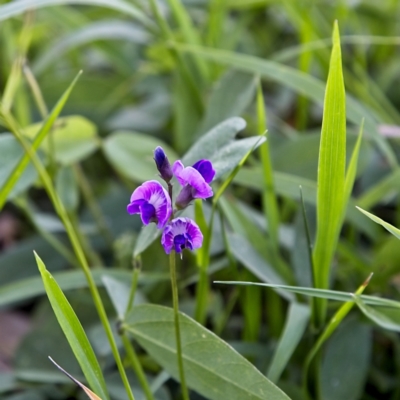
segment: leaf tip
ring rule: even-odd
[[[338,20],[335,20],[334,22],[333,33],[333,37],[332,35],[333,40],[333,44],[336,45],[340,45],[340,36],[339,29]]]

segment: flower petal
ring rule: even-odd
[[[192,167],[186,167],[180,174],[181,178],[185,180],[185,182],[194,188],[193,197],[203,199],[213,196],[213,192],[211,187],[204,179],[200,172]]]
[[[198,170],[204,179],[206,183],[210,183],[213,179],[215,175],[216,172],[213,168],[211,161],[204,159],[196,162],[193,166],[194,169]]]

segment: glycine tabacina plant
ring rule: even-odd
[[[177,359],[183,398],[189,400],[189,394],[186,384],[183,363],[179,317],[178,291],[177,287],[175,265],[175,253],[182,255],[184,249],[192,250],[200,248],[203,242],[203,235],[199,227],[192,219],[183,217],[175,217],[176,213],[188,207],[194,199],[206,199],[214,195],[210,184],[216,174],[211,161],[204,159],[199,160],[192,166],[185,167],[180,160],[175,161],[172,168],[164,151],[161,147],[157,147],[154,152],[154,159],[161,178],[167,183],[168,191],[156,180],[146,181],[132,193],[127,209],[128,214],[140,214],[143,224],[147,225],[153,221],[162,232],[161,243],[166,253],[170,255],[170,269],[174,311],[175,331],[177,354]],[[174,175],[182,188],[173,203],[173,186],[171,182]]]

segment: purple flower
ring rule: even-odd
[[[168,221],[172,213],[172,209],[171,200],[168,193],[158,181],[152,180],[144,183],[136,189],[131,196],[130,203],[127,207],[127,212],[130,214],[140,214],[143,224],[147,225],[151,222],[157,223],[157,228],[162,229]]]
[[[162,147],[159,146],[155,149],[154,154],[154,158],[157,168],[160,173],[161,178],[168,182],[172,179],[173,175],[173,173],[168,159]]]
[[[181,253],[186,248],[193,250],[202,246],[203,236],[197,224],[192,219],[180,217],[182,218],[177,218],[171,221],[165,228],[162,235],[161,242],[166,253],[169,254],[174,249],[176,253]]]
[[[185,168],[180,160],[177,160],[173,165],[172,169],[178,181],[183,188],[177,197],[176,204],[178,208],[185,208],[193,199],[197,198],[204,199],[212,196],[213,192],[211,187],[209,184],[215,176],[215,171],[213,168],[212,163],[208,160],[200,160],[191,167],[187,167]]]

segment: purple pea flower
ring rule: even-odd
[[[181,209],[185,208],[195,198],[203,199],[211,197],[213,193],[211,186],[209,184],[215,176],[215,171],[213,168],[212,163],[208,160],[200,160],[191,167],[190,166],[185,168],[181,161],[177,160],[173,165],[172,169],[178,181],[183,188],[176,199],[176,206]]]
[[[127,212],[130,214],[140,214],[143,224],[147,225],[151,222],[157,223],[157,228],[162,229],[168,221],[172,213],[172,209],[171,200],[168,193],[158,181],[152,180],[144,183],[133,192],[130,201],[127,207]]]
[[[166,253],[169,254],[173,249],[177,253],[182,253],[183,249],[187,248],[191,250],[199,248],[202,246],[203,236],[197,224],[192,219],[180,217],[172,220],[165,228],[162,235],[161,242]]]
[[[154,151],[154,158],[157,168],[160,173],[161,178],[168,182],[172,179],[173,175],[173,173],[168,159],[162,147],[158,146]]]

